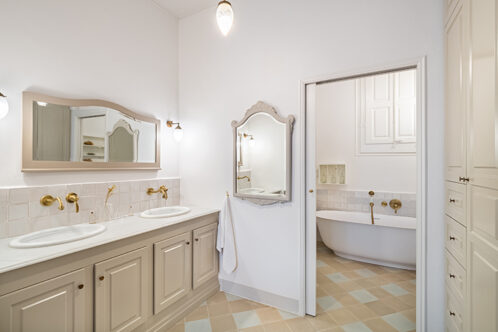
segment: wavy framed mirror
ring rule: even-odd
[[[78,171],[132,169],[143,170],[160,170],[160,120],[136,113],[117,104],[102,100],[71,99],[59,98],[31,92],[23,92],[23,150],[22,171],[26,172],[39,171]]]
[[[295,120],[294,116],[282,117],[272,106],[260,101],[249,109],[241,120],[232,122],[233,134],[233,173],[234,197],[245,199],[257,204],[264,205],[290,201],[291,197],[292,153],[292,139],[293,125]]]

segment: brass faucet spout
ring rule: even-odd
[[[54,197],[50,195],[44,195],[40,200],[40,204],[44,206],[51,206],[56,200],[59,204],[59,205],[58,209],[62,211],[63,209],[64,211],[64,207],[62,199],[59,197]]]
[[[153,188],[148,188],[146,193],[149,195],[156,194],[154,193],[158,193],[162,194],[162,198],[166,199],[166,200],[168,199],[168,195],[167,193],[168,189],[163,185],[161,186],[160,186],[158,190],[154,190]]]

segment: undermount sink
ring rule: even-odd
[[[239,193],[248,194],[259,194],[264,192],[264,189],[260,188],[244,188],[239,190]]]
[[[48,246],[71,242],[94,236],[103,232],[106,230],[106,226],[99,224],[77,224],[79,225],[66,226],[47,229],[23,235],[10,241],[9,246],[16,248],[32,248]]]
[[[141,213],[140,216],[143,218],[164,218],[182,215],[187,213],[190,212],[190,208],[181,206],[172,206],[168,207],[164,207],[147,210]]]

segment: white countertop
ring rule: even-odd
[[[168,226],[169,226],[214,213],[219,212],[218,209],[195,207],[191,207],[191,211],[186,214],[174,217],[155,219],[148,219],[142,218],[136,215],[105,222],[99,224],[105,225],[107,229],[102,233],[92,237],[72,242],[57,245],[35,248],[11,248],[8,243],[14,238],[8,238],[0,239],[0,273],[4,273],[13,270],[59,257],[94,247],[141,234]]]

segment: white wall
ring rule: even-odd
[[[317,144],[316,157],[317,165],[324,164],[346,164],[346,185],[319,185],[323,188],[336,188],[340,190],[366,190],[416,193],[416,155],[357,155],[356,150],[356,79],[317,85],[316,92],[316,140]]]
[[[302,172],[300,160],[303,120],[300,116],[299,81],[313,76],[340,72],[427,55],[428,161],[428,265],[430,278],[427,289],[428,299],[428,323],[431,331],[442,331],[444,318],[443,225],[443,38],[442,1],[426,0],[413,1],[407,0],[349,1],[327,0],[294,1],[282,0],[247,0],[234,2],[235,22],[233,29],[227,38],[223,38],[216,25],[213,8],[180,21],[180,111],[185,133],[181,146],[180,158],[181,192],[183,199],[197,204],[221,206],[225,191],[232,189],[232,134],[230,121],[241,119],[246,109],[259,100],[272,104],[284,115],[293,114],[297,116],[294,133],[293,198],[291,203],[262,208],[237,199],[232,199],[239,258],[239,270],[232,275],[220,276],[234,282],[297,300],[302,292],[300,257],[302,251],[300,215],[301,194],[305,189],[300,186]]]
[[[0,156],[1,163],[0,186],[16,186],[95,181],[107,181],[178,176],[177,144],[170,138],[172,132],[162,125],[162,171],[141,171],[62,173],[25,174],[21,172],[21,95],[24,89],[60,97],[103,99],[114,102],[134,111],[156,117],[164,121],[170,118],[176,120],[178,104],[178,20],[151,0],[130,0],[126,1],[112,0],[70,0],[66,1],[48,0],[7,0],[1,2],[0,19],[0,29],[3,33],[0,44],[0,91],[7,96],[11,111],[6,118],[0,121]]]

